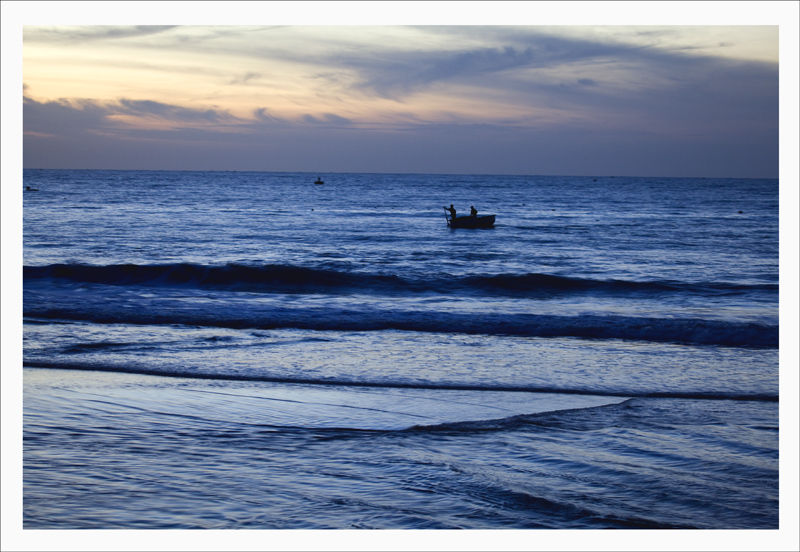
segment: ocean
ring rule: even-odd
[[[23,201],[23,525],[25,529],[560,529],[779,529],[779,181],[751,179],[143,171],[25,170]],[[449,229],[443,208],[452,204],[465,216],[471,208],[497,217],[493,229]]]

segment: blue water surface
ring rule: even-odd
[[[641,529],[774,529],[778,527],[778,184],[777,180],[513,176],[26,170],[24,201],[24,527],[30,529]],[[471,206],[497,217],[494,229],[448,229],[443,207],[452,203],[465,215]]]

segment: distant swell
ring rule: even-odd
[[[40,361],[23,361],[23,367],[122,373],[167,377],[210,380],[267,382],[295,384],[358,387],[478,391],[492,391],[569,394],[636,398],[676,398],[718,400],[742,400],[778,402],[778,395],[710,392],[654,392],[650,393],[638,391],[585,389],[531,386],[527,385],[478,385],[450,383],[398,382],[373,382],[357,380],[280,377],[265,375],[250,375],[219,373],[202,373],[169,369],[149,368],[140,366],[88,364]]]
[[[644,294],[685,293],[712,295],[733,295],[752,292],[778,293],[778,284],[744,285],[728,283],[691,283],[671,281],[640,282],[613,280],[595,280],[543,274],[505,274],[452,277],[439,275],[426,278],[405,277],[396,275],[370,274],[276,264],[268,265],[229,264],[221,266],[184,264],[138,265],[132,264],[99,266],[76,264],[61,264],[36,267],[23,267],[24,280],[51,279],[75,282],[112,285],[183,286],[241,291],[285,293],[333,293],[355,290],[362,293],[392,294],[433,292],[438,293],[489,293],[495,295],[523,296],[554,295],[584,293],[618,295]]]

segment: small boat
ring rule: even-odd
[[[466,228],[470,229],[477,228],[489,228],[494,227],[496,215],[474,215],[462,216],[453,218],[450,214],[447,208],[445,208],[445,215],[449,228]]]
[[[318,177],[318,179],[313,183],[319,185],[325,184],[324,183],[324,181],[320,180],[322,179]]]

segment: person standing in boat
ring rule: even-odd
[[[470,212],[470,216],[475,217],[477,216],[478,212],[473,205],[472,207],[471,205]]]
[[[457,217],[456,213],[456,209],[455,209],[453,204],[451,204],[449,208],[445,207],[445,209],[449,211],[451,215],[451,219],[455,219]]]

